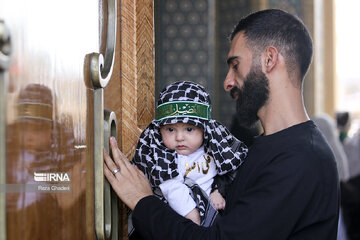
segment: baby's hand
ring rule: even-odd
[[[195,208],[184,217],[187,218],[191,220],[198,225],[200,225],[200,216],[199,211]]]
[[[217,189],[213,191],[210,195],[210,199],[213,204],[217,210],[223,210],[225,208],[225,204],[226,204],[225,200],[222,196]]]

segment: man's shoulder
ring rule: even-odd
[[[328,144],[316,126],[310,122],[308,123],[297,127],[297,129],[290,129],[278,135],[271,138],[267,141],[254,148],[249,156],[262,165],[282,167],[286,168],[289,170],[294,169],[294,171],[299,173],[303,170],[308,173],[311,168],[313,172],[326,167],[336,168],[334,155]]]
[[[334,159],[333,153],[329,145],[324,137],[320,131],[312,121],[307,122],[303,123],[296,128],[289,130],[289,135],[280,140],[282,142],[280,150],[288,153],[296,158],[302,158],[306,162],[308,161],[312,163],[317,160],[324,159]]]

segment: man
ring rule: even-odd
[[[130,164],[117,148],[115,140],[110,140],[115,164],[105,152],[106,165],[104,168],[105,174],[119,196],[133,211],[133,222],[135,227],[145,239],[317,239],[336,239],[337,231],[339,199],[338,177],[334,157],[331,150],[318,129],[307,115],[302,98],[302,82],[311,62],[312,54],[312,41],[303,23],[295,17],[283,11],[271,9],[254,13],[241,20],[235,28],[231,36],[231,44],[228,56],[229,71],[224,82],[224,87],[237,101],[237,113],[240,120],[248,126],[260,119],[265,134],[256,138],[229,191],[224,213],[210,228],[203,228],[180,216],[152,195],[149,185],[142,174]]]

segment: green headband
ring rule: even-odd
[[[210,105],[199,103],[187,101],[175,101],[173,102],[169,102],[159,105],[156,110],[156,119],[157,121],[162,120],[167,118],[180,117],[194,117],[206,120],[210,120]]]

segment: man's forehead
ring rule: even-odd
[[[243,32],[239,32],[241,33],[237,33],[231,42],[230,47],[227,58],[228,65],[231,61],[235,60],[241,57],[241,55],[246,53],[246,52],[250,51],[246,44],[246,39]]]
[[[233,39],[230,44],[230,49],[229,53],[233,51],[241,49],[246,47],[246,41],[245,36],[243,32],[238,32],[240,33],[237,33]]]

